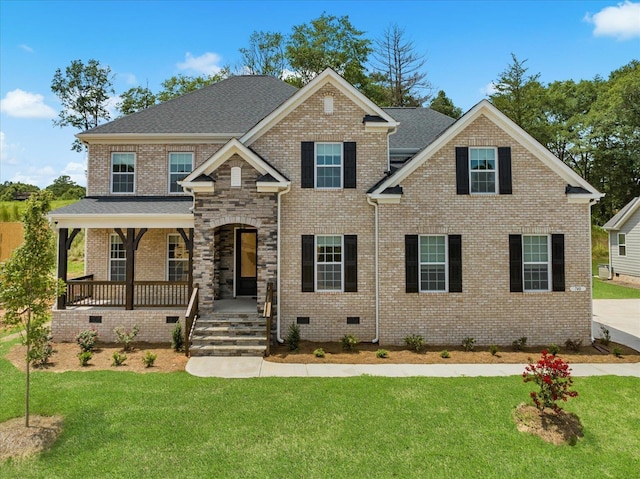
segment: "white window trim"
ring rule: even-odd
[[[238,166],[233,166],[230,170],[230,186],[233,188],[241,188],[242,186],[242,168]]]
[[[108,267],[108,275],[109,281],[117,281],[112,279],[112,262],[116,261],[119,262],[124,262],[126,267],[126,248],[125,251],[125,258],[121,259],[122,258],[112,258],[111,254],[112,254],[111,246],[112,244],[112,238],[116,237],[119,241],[121,245],[125,246],[120,237],[117,233],[113,233],[109,235],[109,244]],[[119,282],[123,280],[118,280]],[[126,277],[126,272],[125,275]]]
[[[339,190],[343,189],[344,173],[344,143],[338,142],[316,142],[314,145],[314,185],[315,189],[323,190]],[[320,187],[317,185],[318,179],[318,168],[325,168],[324,165],[319,166],[317,161],[318,153],[318,145],[340,145],[341,154],[339,167],[340,171],[339,177],[340,181],[340,186],[336,187]],[[336,166],[330,166],[329,168],[333,168]]]
[[[188,271],[188,258],[186,259],[178,259],[174,258],[172,259],[169,257],[170,249],[169,247],[171,238],[173,236],[177,237],[182,242],[186,249],[186,245],[184,245],[184,240],[179,233],[168,233],[167,236],[166,262],[166,280],[171,281],[169,277],[170,267],[170,261],[179,261],[187,264],[185,271]]]
[[[449,276],[448,235],[438,234],[424,234],[418,236],[418,288],[419,292],[428,294],[449,292]],[[421,262],[420,240],[424,237],[444,237],[445,255],[444,269],[445,269],[445,290],[423,290],[422,286],[421,265],[438,265],[443,263]]]
[[[118,195],[128,195],[135,194],[136,190],[136,181],[137,159],[137,154],[134,152],[111,152],[110,173],[110,190],[111,194]],[[113,169],[114,165],[114,154],[132,154],[134,159],[133,164],[133,190],[130,192],[115,192],[113,186],[114,188],[113,178],[114,180],[114,173]]]
[[[551,235],[537,234],[532,234],[528,235],[522,235],[522,279],[523,291],[532,293],[543,292],[547,292],[551,291],[552,285],[552,254]],[[545,236],[547,239],[547,262],[525,262],[525,254],[524,250],[525,244],[524,237],[536,237],[538,236]],[[541,265],[546,263],[547,267],[547,289],[526,289],[525,272],[525,265]]]
[[[168,153],[167,159],[168,163],[167,162],[168,168],[168,194],[173,195],[183,195],[186,193],[183,191],[172,192],[171,189],[172,182],[171,178],[172,174],[171,169],[171,154],[187,154],[191,155],[191,171],[186,173],[185,178],[194,168],[194,153],[189,151],[173,151]]]
[[[468,161],[469,179],[469,193],[472,195],[497,195],[499,191],[498,158],[498,148],[489,146],[483,147],[478,146],[474,147],[469,147]],[[489,149],[494,150],[495,166],[494,170],[479,170],[482,171],[493,171],[495,176],[494,187],[494,191],[484,192],[473,192],[472,189],[473,182],[472,179],[472,172],[479,172],[471,169],[471,150],[487,150]]]
[[[344,240],[344,235],[334,235],[328,234],[326,235],[314,235],[314,287],[316,292],[327,292],[331,293],[344,292],[345,257]],[[341,253],[341,262],[327,262],[319,263],[324,265],[335,264],[341,264],[341,282],[340,289],[321,289],[318,284],[318,244],[318,237],[340,237]]]
[[[626,257],[627,256],[626,251],[626,246],[627,248],[626,241],[626,233],[618,233],[617,235],[618,249],[618,256],[622,257]],[[620,254],[620,246],[624,247],[624,254]],[[622,236],[624,240],[622,243],[620,240],[621,236]]]

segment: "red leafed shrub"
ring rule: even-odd
[[[523,373],[524,382],[535,382],[540,388],[539,392],[531,391],[530,396],[541,414],[545,408],[551,408],[557,412],[562,409],[557,405],[557,401],[566,401],[570,397],[575,397],[579,394],[575,391],[569,391],[573,383],[571,376],[571,370],[568,364],[559,357],[551,355],[543,349],[540,359],[534,364],[530,362]]]

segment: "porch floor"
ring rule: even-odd
[[[236,298],[215,300],[213,304],[213,311],[216,313],[257,313],[257,299],[249,297],[238,297]]]

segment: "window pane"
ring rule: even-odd
[[[548,275],[548,265],[530,265],[524,264],[524,290],[549,290]]]
[[[318,143],[316,146],[316,188],[341,188],[342,145],[340,143]]]
[[[111,281],[125,281],[126,277],[126,250],[123,243],[118,235],[110,235],[110,254],[109,277]]]
[[[445,240],[444,236],[420,236],[420,261],[423,263],[427,262],[432,263],[437,262],[444,263],[446,258],[445,249]]]
[[[421,291],[445,291],[446,289],[445,265],[421,265]]]
[[[169,153],[170,189],[168,190],[172,193],[179,193],[183,191],[181,186],[176,183],[185,178],[193,169],[193,153]]]
[[[491,148],[470,148],[469,153],[469,160],[471,188],[471,193],[496,193],[496,160],[495,149]]]
[[[446,291],[446,236],[420,236],[419,240],[420,256],[420,291]]]
[[[523,245],[524,261],[525,263],[536,262],[548,262],[548,236],[523,236]]]
[[[119,193],[134,192],[134,187],[135,156],[134,153],[112,153],[112,191],[115,193]]]
[[[342,286],[342,236],[317,236],[316,241],[317,289],[320,290],[341,290]]]

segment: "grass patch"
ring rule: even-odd
[[[581,395],[565,407],[580,417],[586,433],[575,447],[549,445],[535,437],[517,432],[511,416],[518,403],[525,401],[531,388],[518,377],[486,378],[386,378],[365,376],[353,378],[263,378],[236,380],[194,378],[185,373],[141,374],[113,371],[60,373],[35,372],[32,376],[32,414],[64,416],[64,431],[51,450],[36,458],[1,465],[0,477],[58,478],[109,477],[232,477],[255,478],[298,477],[497,477],[526,477],[564,475],[568,470],[575,477],[633,477],[640,468],[639,398],[640,379],[619,377],[576,378],[575,387]],[[0,390],[0,422],[23,414],[23,374],[2,358],[0,368],[3,386]],[[5,356],[7,345],[0,345],[0,356]]]
[[[26,201],[0,201],[0,209],[2,221],[13,222],[17,222],[21,221],[21,216],[24,212],[26,208]],[[51,201],[51,211],[74,203],[78,201],[76,198],[72,200],[55,200]]]
[[[616,284],[609,281],[602,280],[598,278],[593,278],[593,299],[640,299],[640,289],[631,287],[628,287]]]

